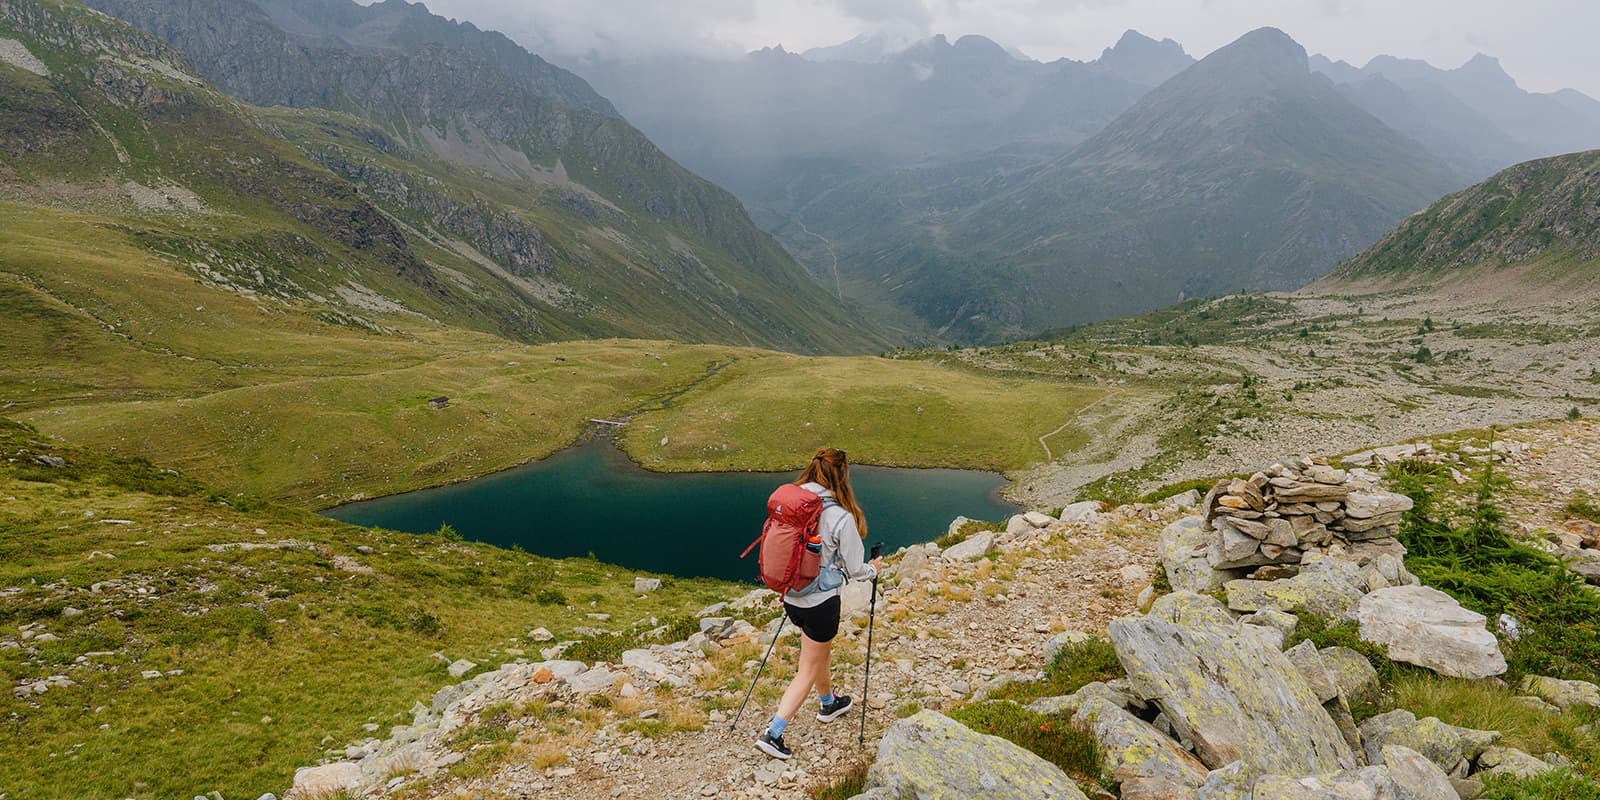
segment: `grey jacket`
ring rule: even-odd
[[[866,562],[864,544],[852,514],[836,503],[828,503],[822,512],[819,523],[819,535],[822,540],[821,562],[826,569],[830,564],[850,580],[869,580],[877,575],[876,569]],[[785,594],[784,602],[802,608],[812,608],[839,594],[838,588],[801,595]],[[826,499],[834,497],[832,491],[817,483],[805,483],[801,487]]]

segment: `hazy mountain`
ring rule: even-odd
[[[1525,266],[1538,267],[1540,283],[1584,284],[1592,288],[1600,281],[1600,163],[1600,149],[1527,162],[1513,166],[1472,187],[1450,195],[1409,218],[1357,257],[1350,259],[1329,275],[1325,283],[1334,284],[1376,280],[1421,281],[1458,278],[1465,271]],[[1528,273],[1519,271],[1517,279],[1522,290],[1535,290]]]
[[[229,253],[208,266],[224,284],[298,303],[328,304],[336,314],[411,313],[526,340],[619,335],[762,344],[800,350],[860,350],[878,343],[749,220],[736,199],[673,163],[573,75],[504,49],[504,38],[418,15],[419,6],[308,2],[273,9],[326,29],[318,38],[289,33],[262,8],[241,0],[104,0],[99,9],[126,17],[177,45],[157,59],[188,76],[180,79],[131,71],[130,90],[111,77],[66,71],[44,92],[4,83],[12,103],[0,107],[21,138],[6,140],[4,180],[19,194],[48,204],[99,209],[62,178],[144,186],[124,193],[138,205],[168,187],[202,207],[229,210],[225,217],[197,216],[197,229],[149,239],[184,253]],[[107,20],[75,6],[23,0],[5,5],[19,40],[44,42],[59,18]],[[122,153],[116,160],[75,161],[74,151],[18,145],[40,136],[38,119],[55,120],[89,145]],[[216,92],[204,80],[214,77],[248,101],[302,108],[253,108]],[[145,42],[150,38],[106,21],[97,35]],[[606,110],[569,106],[554,97],[574,95]]]
[[[1195,59],[1186,53],[1180,44],[1169,38],[1157,41],[1134,30],[1127,30],[1113,47],[1106,48],[1095,63],[1099,68],[1137,84],[1153,87],[1165,81],[1193,64]]]
[[[820,61],[772,47],[732,60],[672,57],[640,62],[606,62],[583,66],[584,75],[638,127],[684,164],[735,191],[771,228],[825,191],[848,180],[927,161],[1020,146],[1059,154],[1098,130],[1150,88],[1118,73],[1124,69],[1146,75],[1163,68],[1146,65],[1136,42],[1124,41],[1115,70],[1068,60],[1046,63],[1018,59],[992,40],[968,35],[953,41],[938,35],[886,54]],[[1158,47],[1153,58],[1170,63],[1171,49]]]
[[[881,62],[907,48],[911,43],[885,33],[860,34],[847,41],[834,45],[811,48],[802,52],[801,56],[807,60],[818,62],[848,62],[869,64]]]
[[[1414,142],[1352,104],[1325,78],[1310,72],[1304,49],[1278,30],[1262,28],[1222,48],[1152,91],[1103,130],[1066,155],[1039,166],[983,160],[903,171],[867,187],[850,187],[809,208],[806,219],[811,229],[832,240],[847,282],[872,300],[908,309],[932,329],[962,338],[1001,339],[1052,326],[1144,311],[1191,296],[1304,285],[1461,181],[1456,174]]]
[[[1312,67],[1348,88],[1346,96],[1387,123],[1418,140],[1472,177],[1483,177],[1513,163],[1539,157],[1600,147],[1600,102],[1569,88],[1549,95],[1522,90],[1494,58],[1480,54],[1455,69],[1439,69],[1423,61],[1380,55],[1361,68],[1316,56]]]

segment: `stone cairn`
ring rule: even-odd
[[[1407,496],[1376,489],[1377,476],[1362,469],[1348,471],[1330,466],[1325,459],[1303,456],[1290,465],[1275,464],[1244,479],[1221,479],[1203,499],[1199,508],[1208,529],[1215,533],[1210,560],[1217,569],[1299,564],[1308,552],[1352,559],[1383,553],[1405,554],[1394,534],[1404,512],[1413,506]]]

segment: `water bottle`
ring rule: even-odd
[[[820,535],[816,534],[812,534],[807,539],[806,546],[807,550],[813,553],[820,553],[822,550],[822,541]]]

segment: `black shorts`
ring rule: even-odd
[[[836,595],[812,608],[798,607],[785,602],[784,607],[788,618],[811,640],[821,643],[829,642],[837,636],[841,614],[841,599]]]

